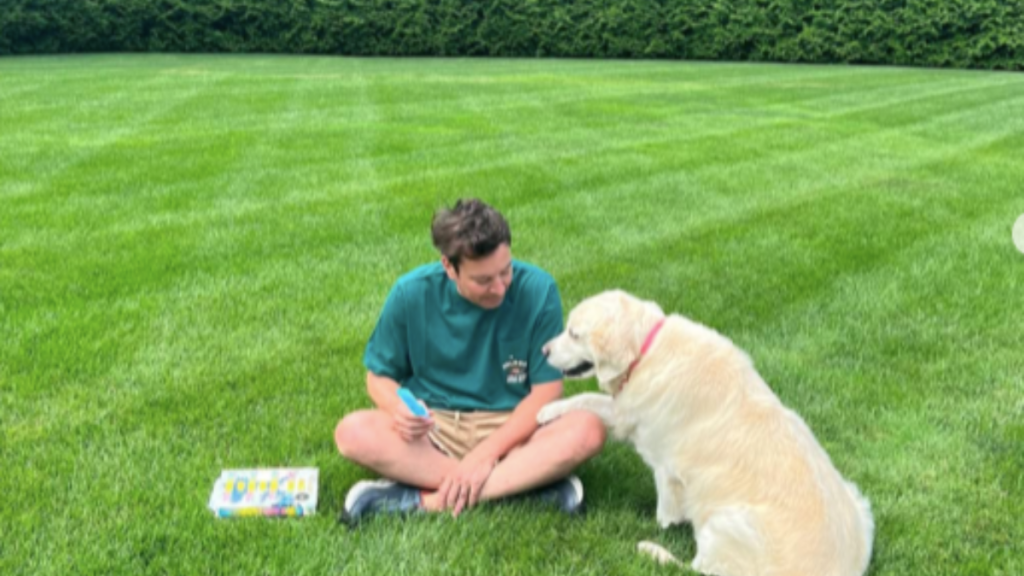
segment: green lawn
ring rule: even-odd
[[[351,533],[334,523],[348,487],[371,475],[337,456],[331,434],[342,414],[366,405],[361,352],[389,286],[405,270],[435,257],[427,232],[432,211],[462,195],[480,195],[504,211],[514,229],[514,254],[554,273],[567,308],[597,291],[618,286],[717,328],[747,350],[780,397],[805,417],[838,466],[872,501],[877,527],[872,575],[1024,574],[1024,258],[1011,241],[1012,224],[1024,210],[1024,76],[1018,74],[879,68],[614,61],[371,59],[304,57],[138,56],[0,58],[0,574],[310,574],[345,573],[672,574],[633,552],[638,539],[655,539],[688,561],[695,549],[689,528],[657,529],[653,477],[629,448],[613,443],[578,471],[588,490],[589,516],[568,519],[533,504],[484,506],[465,515],[376,520]],[[216,521],[204,505],[221,468],[277,465],[320,467],[321,516],[291,521]],[[567,386],[572,393],[594,388],[586,381]]]

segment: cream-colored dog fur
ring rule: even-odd
[[[749,357],[728,339],[709,328],[675,314],[671,315],[625,382],[630,364],[638,357],[647,334],[665,315],[656,304],[640,300],[624,292],[611,290],[583,301],[570,313],[565,331],[544,346],[549,363],[575,379],[595,375],[604,394],[588,393],[553,402],[542,409],[537,418],[543,424],[573,410],[585,409],[600,416],[614,436],[630,442],[654,472],[657,494],[657,522],[664,528],[684,521],[692,523],[698,552],[690,565],[698,572],[720,576],[852,576],[864,574],[871,555],[874,526],[869,504],[854,484],[844,480],[803,420],[782,404],[756,371]],[[660,546],[644,542],[639,547],[663,563],[676,561]]]

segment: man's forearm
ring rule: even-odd
[[[400,400],[396,392],[400,386],[397,382],[387,377],[381,376],[368,372],[367,377],[367,391],[373,401],[380,410],[390,413],[394,412]]]

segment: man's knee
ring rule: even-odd
[[[604,424],[599,417],[587,411],[578,410],[570,412],[561,418],[562,427],[558,434],[564,438],[566,454],[569,459],[578,463],[593,457],[602,449],[606,439],[606,432]]]
[[[598,416],[589,412],[580,412],[580,422],[578,426],[580,431],[579,450],[584,459],[589,458],[595,455],[603,448],[606,438],[607,433],[603,422]]]
[[[348,459],[362,463],[372,451],[372,446],[375,435],[376,415],[371,411],[359,411],[347,415],[337,425],[334,435],[336,445],[341,455]]]

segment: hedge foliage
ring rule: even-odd
[[[415,55],[535,57],[660,58],[802,62],[837,62],[1024,70],[1024,0],[0,0],[0,54],[136,51],[187,52],[256,52],[407,56]]]

